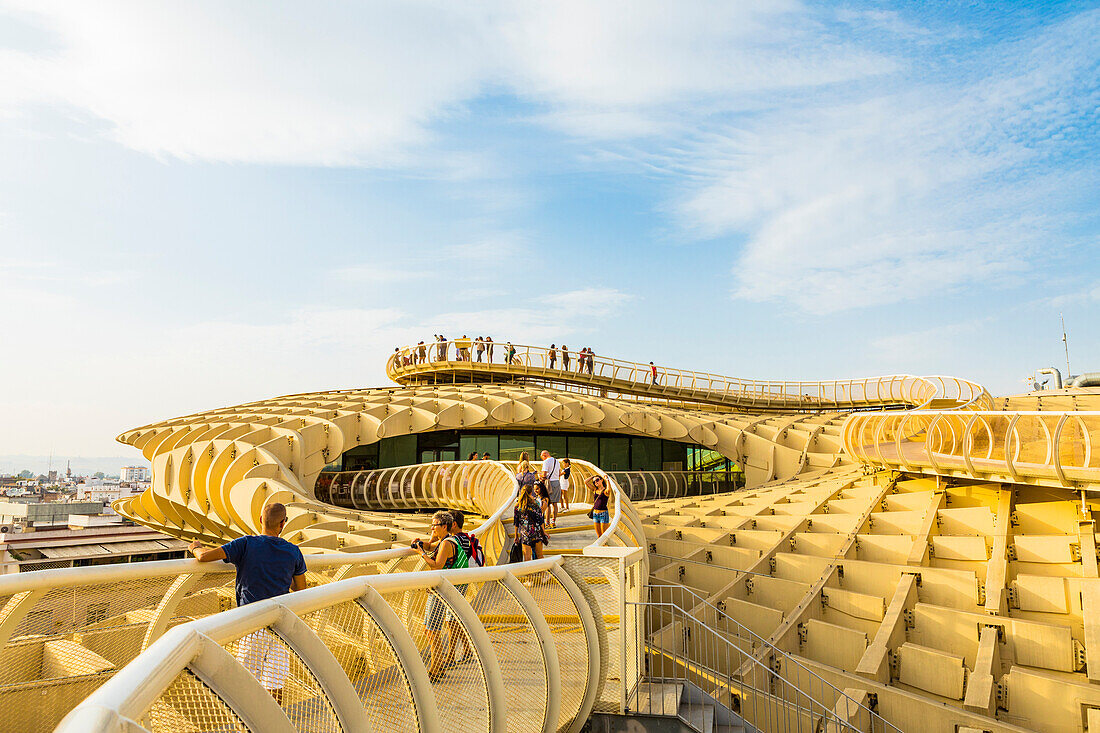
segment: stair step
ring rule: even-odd
[[[693,704],[682,704],[679,709],[678,713],[680,718],[686,722],[691,728],[701,733],[714,733],[714,724],[715,710],[713,705],[707,704],[691,705]]]
[[[680,701],[683,691],[683,684],[669,683],[641,683],[635,695],[635,704],[631,706],[636,712],[655,715],[663,715],[672,716],[677,715],[680,707]]]
[[[745,728],[741,725],[720,725],[715,727],[715,733],[745,733]]]

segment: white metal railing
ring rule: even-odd
[[[744,488],[743,474],[723,471],[612,471],[607,474],[613,478],[631,501],[658,500],[690,496],[732,492]]]
[[[757,730],[814,733],[823,730],[886,733],[902,733],[868,705],[835,686],[807,666],[728,616],[722,609],[683,585],[651,583],[646,600],[635,604],[632,610],[646,629],[644,654],[645,678],[652,682],[688,680],[742,717]],[[670,714],[663,695],[637,695],[632,708],[643,713]]]
[[[518,375],[539,380],[592,384],[601,387],[648,395],[765,409],[856,409],[872,407],[926,407],[932,405],[957,408],[992,407],[992,400],[984,387],[968,380],[945,376],[892,375],[851,379],[792,381],[742,379],[705,372],[657,366],[655,379],[650,365],[594,355],[581,362],[576,351],[570,351],[566,362],[562,350],[530,345],[495,343],[479,356],[477,350],[479,342],[473,339],[459,339],[400,347],[387,359],[387,374],[400,383],[418,375],[434,373],[449,373]]]
[[[232,574],[190,561],[172,561],[134,566],[69,570],[64,577],[48,571],[9,581],[7,590],[17,594],[38,588],[47,594],[58,590],[56,580],[72,581],[71,598],[76,599],[92,586],[116,590],[143,579],[163,581],[175,574],[185,581],[171,586],[144,635],[143,651],[119,672],[101,676],[97,684],[105,683],[77,708],[61,730],[107,730],[87,727],[90,720],[132,720],[133,711],[144,705],[141,715],[149,730],[166,729],[161,723],[186,707],[190,718],[225,722],[229,717],[247,729],[277,730],[284,722],[271,723],[271,715],[278,719],[278,705],[255,703],[256,683],[256,675],[240,676],[241,666],[228,676],[234,689],[225,690],[211,674],[213,668],[224,669],[227,654],[250,641],[258,631],[273,636],[264,643],[286,646],[286,656],[301,668],[293,676],[298,693],[282,705],[284,718],[294,718],[307,700],[325,701],[333,710],[350,705],[346,685],[337,681],[327,685],[335,671],[331,663],[296,618],[349,603],[349,592],[361,608],[373,592],[406,594],[398,609],[407,628],[424,622],[428,597],[438,597],[454,615],[463,618],[463,632],[478,646],[477,637],[486,632],[470,628],[476,618],[501,616],[492,607],[472,616],[461,605],[467,601],[454,594],[453,584],[496,582],[502,587],[491,593],[475,592],[472,605],[489,603],[507,590],[506,597],[526,608],[522,593],[514,587],[520,577],[546,572],[556,577],[532,581],[541,594],[534,608],[544,608],[548,615],[540,621],[526,612],[526,621],[511,613],[514,622],[526,624],[547,649],[543,623],[566,627],[553,638],[561,651],[583,661],[586,668],[596,663],[602,676],[588,675],[583,697],[566,695],[573,707],[554,714],[553,688],[562,684],[558,678],[543,680],[548,698],[539,724],[546,730],[566,730],[562,724],[586,719],[578,713],[598,704],[608,674],[617,681],[604,704],[618,710],[627,693],[626,686],[637,683],[620,673],[617,662],[593,660],[601,648],[622,649],[622,636],[607,639],[623,615],[618,605],[637,598],[648,574],[648,558],[640,547],[645,540],[641,521],[614,481],[607,480],[613,491],[613,518],[606,533],[588,547],[575,550],[580,554],[517,565],[489,567],[476,570],[425,572],[392,574],[394,570],[411,570],[422,563],[408,547],[350,555],[313,556],[307,559],[311,575],[334,569],[326,578],[327,584],[259,604],[212,615],[170,628],[180,620],[177,610],[207,572],[231,581]],[[566,642],[577,641],[576,627],[585,610],[576,610],[577,598],[598,610],[601,618],[614,623],[583,633],[583,648],[570,648]],[[514,695],[499,696],[500,688],[493,682],[491,664],[481,667],[487,710],[496,723],[505,699],[512,700]],[[513,488],[495,511],[475,532],[485,536],[492,531],[500,531],[504,514],[515,501],[518,485],[509,466],[505,469]],[[144,679],[146,688],[150,685],[147,670],[151,664],[159,671],[151,677],[163,698],[150,697],[153,693],[131,689],[137,679]],[[574,461],[574,471],[603,474],[588,462]],[[605,582],[608,592],[594,592],[587,587],[593,576]],[[359,721],[345,711],[335,715],[333,726]],[[490,476],[489,462],[480,462],[479,472],[469,474],[469,478]],[[419,730],[432,730],[431,712],[418,719]],[[416,643],[393,646],[392,655],[415,648]],[[407,676],[407,665],[417,666],[407,653],[400,666]],[[628,577],[633,579],[634,596],[624,597]],[[449,503],[454,494],[436,497],[435,506]],[[22,605],[22,617],[37,601],[30,597]],[[585,588],[571,587],[561,574],[583,583]],[[371,618],[379,629],[384,622],[392,626],[392,619]],[[363,612],[387,616],[381,606]],[[189,709],[196,698],[204,701],[200,709]],[[327,644],[323,631],[306,623]],[[572,604],[563,616],[560,612],[562,604]],[[355,684],[345,666],[345,677],[349,684]],[[211,644],[226,648],[219,654]],[[409,501],[409,495],[391,500]],[[392,665],[387,673],[392,677],[396,670]],[[209,712],[218,707],[221,717]],[[483,643],[478,658],[485,657]],[[332,728],[336,730],[361,730],[357,728]],[[458,466],[452,461],[447,467],[452,470]],[[345,574],[359,577],[340,580]],[[433,475],[420,471],[421,478]],[[558,669],[553,663],[544,669]],[[624,658],[619,650],[615,659]]]
[[[181,718],[200,730],[215,729],[229,715],[247,731],[327,730],[374,731],[385,714],[379,704],[395,695],[408,697],[412,708],[401,712],[415,720],[415,730],[431,733],[451,728],[442,721],[444,685],[429,678],[412,625],[395,610],[427,604],[436,598],[457,621],[473,652],[476,683],[464,679],[460,684],[467,716],[480,718],[482,730],[506,730],[511,715],[523,720],[523,728],[552,733],[567,719],[565,730],[579,730],[600,691],[591,671],[599,668],[599,632],[591,606],[559,557],[517,565],[370,576],[341,581],[241,607],[174,628],[81,704],[58,726],[57,731],[168,730],[161,722]],[[366,679],[352,679],[324,632],[334,609],[349,605],[377,628],[396,664],[394,668],[377,670]],[[506,599],[520,611],[511,622],[524,627],[537,641],[524,661],[541,670],[540,679],[519,680],[503,674],[494,639],[479,616],[478,599],[488,595]],[[240,662],[242,640],[255,640],[257,634],[270,635],[269,649],[285,648],[282,672],[286,679],[275,681],[279,695],[264,687],[280,670],[249,671]],[[563,710],[559,652],[575,655],[583,651],[587,683],[582,695],[569,695],[569,709]],[[570,604],[581,634],[554,633],[534,593]],[[455,585],[476,587],[472,601]],[[327,706],[309,705],[311,695],[326,700]],[[526,704],[516,704],[518,691],[527,691]],[[544,576],[529,588],[524,580]],[[489,608],[490,615],[501,616],[500,608]],[[544,593],[550,583],[559,593]],[[569,648],[578,639],[584,649]],[[484,709],[475,701],[484,694]],[[306,688],[292,696],[292,687]]]
[[[1100,454],[1092,449],[1100,437],[1100,412],[1026,412],[918,410],[895,413],[859,414],[847,418],[843,430],[843,446],[848,454],[866,463],[897,468],[911,472],[1056,486],[1074,489],[1100,489]]]

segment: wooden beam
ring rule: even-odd
[[[905,573],[901,575],[882,622],[855,670],[857,675],[886,684],[890,682],[889,665],[889,651],[906,641],[904,611],[914,605],[917,600],[917,575]]]
[[[1099,577],[1095,538],[1095,523],[1091,521],[1080,521],[1079,526],[1079,544],[1081,557],[1082,577],[1093,578]]]
[[[1086,653],[1087,676],[1090,682],[1100,682],[1100,579],[1081,579],[1081,587],[1082,613],[1084,624],[1084,642]]]
[[[931,542],[931,535],[939,510],[944,504],[946,494],[938,490],[933,496],[933,500],[930,504],[922,521],[921,527],[917,535],[918,538],[923,537],[923,543],[914,543],[907,561],[907,565],[924,565]]]
[[[999,629],[987,626],[981,630],[974,668],[970,673],[963,704],[967,710],[987,715],[993,715],[996,702],[995,689],[995,674],[1000,672],[1000,655],[998,643]]]
[[[1005,600],[1005,581],[1007,573],[1007,545],[1011,530],[1011,517],[1016,489],[1001,485],[994,528],[992,553],[987,565],[985,588],[986,595],[985,612],[994,615],[1001,615],[1007,611]]]

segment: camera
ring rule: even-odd
[[[411,546],[415,549],[419,549],[423,548],[423,543],[421,540],[417,539],[413,541]]]

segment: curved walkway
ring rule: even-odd
[[[43,678],[44,669],[8,665],[0,672],[0,706],[18,712],[18,694],[78,705],[57,730],[437,731],[577,731],[593,709],[616,709],[627,685],[638,680],[623,680],[623,654],[640,654],[639,648],[622,649],[620,604],[640,600],[649,573],[641,521],[615,482],[610,529],[598,540],[580,528],[554,533],[556,551],[565,553],[517,565],[419,572],[423,562],[407,547],[355,555],[335,554],[307,558],[312,588],[229,611],[233,573],[187,560],[21,574],[0,580],[0,644],[9,660],[13,649],[39,646],[42,655],[66,656]],[[437,506],[497,503],[489,518],[473,531],[487,543],[493,534],[505,535],[504,517],[519,491],[509,466],[487,461],[466,486],[471,495],[459,497],[444,493],[419,496]],[[427,679],[429,603],[443,604],[451,621],[440,620],[441,633],[463,640],[470,651],[440,679]],[[67,617],[68,628],[56,628],[59,609],[105,603],[104,617],[92,620],[77,607]],[[22,730],[51,730],[51,716],[29,706]],[[251,675],[244,665],[250,650],[264,649],[264,666]],[[266,694],[258,679],[286,677],[278,696]],[[415,467],[426,479],[432,471],[455,470],[455,463]],[[501,497],[496,476],[511,476],[511,491]],[[20,674],[23,684],[5,685],[5,676]],[[50,615],[49,634],[34,625]],[[580,473],[603,473],[580,461]],[[443,487],[427,479],[418,486]]]
[[[596,355],[583,364],[572,351],[567,365],[560,349],[515,344],[515,355],[508,359],[508,344],[495,343],[491,359],[486,351],[479,361],[475,341],[469,357],[458,345],[469,344],[469,339],[400,347],[387,361],[387,374],[400,385],[439,381],[534,381],[555,386],[579,387],[653,398],[693,402],[759,412],[830,411],[872,408],[905,407],[957,408],[975,406],[992,407],[991,398],[981,385],[954,377],[897,375],[851,379],[804,381],[753,380],[656,365],[656,377],[650,364],[627,361]]]
[[[1075,489],[1100,490],[1100,451],[1094,450],[1094,444],[1100,440],[1100,412],[1024,411],[922,411],[853,415],[845,422],[843,437],[845,452],[866,464],[900,469],[908,472]]]

